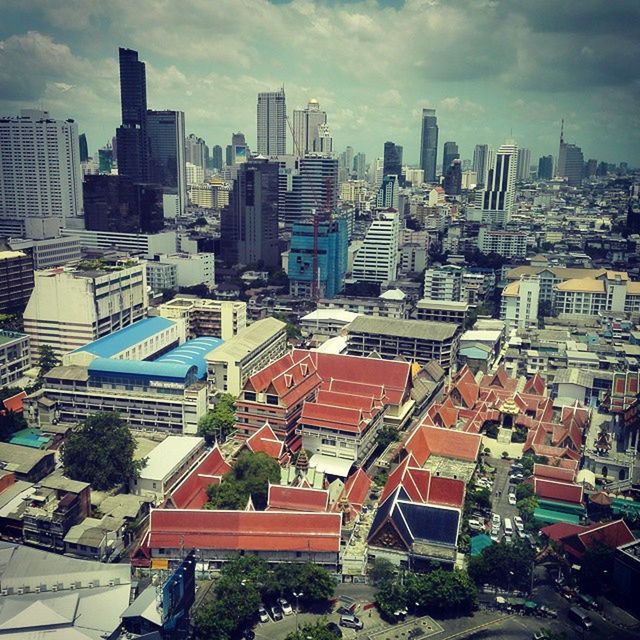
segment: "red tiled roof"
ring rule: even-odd
[[[326,490],[275,485],[269,485],[267,508],[270,510],[279,510],[313,512],[323,512],[328,510],[329,492]]]
[[[414,429],[409,436],[404,446],[405,450],[414,456],[416,462],[419,466],[423,466],[431,454],[431,450],[427,441],[426,432],[427,425],[432,423],[431,418],[427,415],[424,419],[421,425]]]
[[[214,448],[204,456],[193,470],[177,486],[171,494],[167,502],[168,506],[181,509],[200,509],[208,502],[207,489],[211,484],[220,484],[223,475],[230,471],[231,467],[225,460],[217,443]]]
[[[284,442],[279,439],[271,427],[268,422],[250,436],[246,441],[246,446],[254,453],[262,452],[277,460],[281,458],[284,452]]]
[[[537,496],[541,498],[579,504],[583,501],[583,489],[582,485],[575,484],[543,479],[535,477],[534,480],[534,491]]]
[[[418,432],[422,432],[424,442],[430,454],[448,458],[463,460],[471,462],[477,460],[482,440],[481,436],[475,434],[424,425],[424,423],[414,431],[414,435]],[[405,448],[410,451],[411,450],[413,435],[407,442]],[[416,455],[416,460],[420,463],[420,458]],[[422,451],[424,451],[424,445]]]
[[[173,510],[151,509],[147,546],[152,550],[189,548],[246,551],[323,552],[340,553],[341,516],[336,513],[314,513],[263,511]]]
[[[362,468],[359,468],[348,477],[343,491],[344,495],[350,504],[359,506],[361,507],[364,503],[371,486],[372,480]]]
[[[523,390],[524,393],[532,393],[536,395],[543,395],[546,389],[546,383],[543,377],[536,373],[533,377],[529,378],[525,383]]]
[[[19,393],[4,399],[3,404],[6,411],[17,413],[23,413],[23,400],[27,396],[26,392],[22,391]]]
[[[382,406],[374,401],[374,399],[370,396],[357,395],[321,389],[315,401],[319,404],[348,408],[359,409],[371,416],[377,408]]]
[[[552,540],[558,542],[566,538],[584,531],[586,527],[569,523],[558,522],[560,523],[555,523],[542,528],[540,533],[542,533]]]
[[[574,482],[576,474],[574,469],[566,468],[562,467],[536,463],[533,467],[533,474],[535,477],[568,482]]]
[[[439,476],[431,476],[430,487],[426,502],[431,503],[449,506],[462,507],[464,503],[465,485],[463,481]]]
[[[634,536],[623,519],[615,521],[601,524],[592,525],[585,531],[578,534],[578,537],[583,546],[588,549],[596,543],[600,543],[612,548],[616,548],[619,546],[635,540]]]
[[[311,425],[324,428],[340,430],[358,433],[364,430],[368,423],[370,418],[364,414],[361,410],[357,409],[320,404],[316,402],[305,402],[302,411],[299,422],[302,425]]]

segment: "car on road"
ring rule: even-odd
[[[337,623],[336,623],[332,621],[327,623],[326,628],[327,630],[333,634],[338,638],[342,638],[343,636],[342,631]]]
[[[342,615],[340,619],[340,626],[341,626],[358,630],[361,630],[364,626],[361,620],[357,616],[349,614],[350,615]]]
[[[282,611],[279,606],[275,606],[271,608],[271,615],[274,621],[278,621],[283,619],[283,615]]]
[[[557,618],[558,616],[558,611],[545,605],[539,605],[538,609],[539,613],[545,617],[552,618]]]
[[[293,610],[291,605],[287,600],[283,598],[279,598],[277,601],[282,611],[285,616],[291,615],[293,614]]]
[[[270,619],[268,614],[265,608],[263,607],[259,607],[258,612],[259,622],[264,623],[269,622]]]
[[[591,619],[581,607],[575,606],[569,609],[568,614],[570,619],[574,622],[581,626],[583,629],[588,630],[594,625]]]
[[[514,506],[518,503],[517,502],[516,495],[511,493],[508,497],[508,501],[509,505]]]

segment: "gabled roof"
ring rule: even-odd
[[[583,500],[583,489],[582,485],[571,483],[562,482],[534,477],[534,491],[535,495],[541,498],[570,503],[581,504]]]
[[[299,511],[306,512],[323,512],[328,510],[329,494],[327,490],[276,485],[269,485],[268,491],[267,510],[274,510]]]
[[[251,435],[246,441],[246,446],[254,453],[262,452],[279,461],[285,452],[285,446],[283,441],[279,439],[267,421],[266,423]]]
[[[529,378],[525,383],[523,390],[524,393],[532,393],[538,395],[543,395],[546,389],[546,383],[543,377],[539,373],[535,373],[533,377]]]
[[[22,391],[17,394],[6,398],[2,401],[5,410],[9,412],[19,413],[23,413],[23,402],[27,395],[25,391]]]
[[[575,469],[566,468],[555,465],[552,465],[535,463],[533,466],[533,476],[543,479],[557,480],[567,482],[574,482],[576,474]]]
[[[320,404],[316,402],[305,402],[302,411],[299,421],[299,425],[304,425],[320,427],[326,429],[332,429],[357,433],[364,431],[370,420],[370,416],[366,414],[360,409]]]
[[[405,444],[405,450],[413,454],[417,462],[421,467],[425,463],[429,456],[433,455],[472,462],[476,461],[479,453],[482,440],[481,436],[471,433],[425,425],[424,422],[414,430]]]
[[[336,513],[316,513],[265,511],[248,512],[244,511],[164,509],[151,509],[149,528],[146,544],[151,550],[190,548],[223,550],[228,551],[272,551],[318,553],[340,553],[341,516]]]

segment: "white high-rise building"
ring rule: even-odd
[[[286,154],[286,102],[284,88],[274,92],[263,92],[258,94],[257,113],[257,153],[265,156],[277,156]]]
[[[398,253],[399,241],[399,217],[397,212],[383,212],[374,220],[367,231],[362,245],[355,256],[352,275],[355,280],[382,284],[394,280],[396,277],[399,257]]]
[[[30,336],[32,352],[36,354],[43,345],[50,345],[58,357],[101,337],[108,335],[145,317],[148,309],[148,298],[145,263],[140,261],[132,266],[120,265],[111,265],[101,268],[93,264],[89,267],[63,268],[35,272],[35,285],[24,313],[24,331]]]
[[[209,151],[205,141],[191,133],[185,140],[185,159],[187,163],[190,163],[202,168],[203,172],[207,167],[207,160],[209,155]]]
[[[301,157],[311,152],[331,153],[331,148],[327,151],[320,148],[321,127],[327,123],[327,115],[325,111],[321,111],[317,99],[311,99],[306,109],[294,110],[293,115],[293,142],[294,144],[293,153]]]
[[[80,215],[83,209],[82,186],[82,175],[77,124],[72,120],[55,120],[45,111],[24,109],[19,117],[0,117],[0,218],[19,221],[24,230],[25,218],[60,218],[60,226],[64,226],[65,219]]]
[[[537,276],[525,275],[518,280],[507,285],[502,292],[501,307],[501,318],[506,324],[508,330],[516,329],[525,330],[537,326],[537,321],[540,291],[540,281]]]
[[[205,176],[203,167],[197,165],[190,162],[186,162],[186,177],[187,185],[199,185],[204,183]]]
[[[522,181],[528,180],[530,175],[531,169],[531,154],[529,149],[523,148],[518,149],[517,174],[517,180]]]
[[[317,152],[323,154],[328,155],[332,154],[333,150],[333,139],[330,132],[329,126],[326,124],[321,124],[318,128],[318,138],[316,146],[317,148]]]
[[[515,186],[517,177],[518,147],[514,142],[509,142],[499,147],[493,164],[488,170],[484,191],[479,192],[479,206],[483,223],[503,228],[510,220],[515,206],[516,196]]]
[[[461,298],[461,288],[464,271],[462,267],[455,265],[444,265],[429,268],[425,270],[423,295],[425,299],[443,301],[459,301]]]

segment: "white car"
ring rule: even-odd
[[[499,530],[492,530],[490,536],[491,540],[495,542],[499,542],[500,540]]]
[[[499,529],[501,522],[501,517],[499,514],[495,513],[492,516],[492,527],[498,527]]]
[[[509,506],[510,505],[515,506],[517,503],[516,495],[514,494],[509,494],[508,499]]]
[[[293,610],[291,605],[287,600],[283,598],[279,598],[278,603],[282,611],[285,616],[291,615],[293,614]]]
[[[475,518],[471,518],[468,522],[469,528],[474,531],[479,531],[484,530],[484,523],[479,519]]]
[[[515,527],[518,531],[523,531],[524,529],[524,523],[521,517],[519,516],[514,516],[513,520]]]

